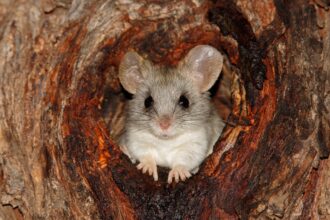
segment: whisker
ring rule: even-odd
[[[145,127],[141,126],[143,127],[139,126],[139,128],[130,128],[134,131],[137,132],[144,131],[148,130],[148,127]]]
[[[130,111],[130,113],[133,113],[137,115],[142,115],[150,117],[149,116],[147,113],[135,111]]]
[[[125,121],[130,122],[144,122],[145,121],[150,122],[151,120],[135,119],[128,119]]]
[[[153,107],[152,109],[156,114],[159,118],[159,115],[156,109]]]

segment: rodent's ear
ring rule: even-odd
[[[180,64],[180,69],[182,74],[183,74],[187,77],[191,78],[196,85],[197,85],[200,90],[200,92],[204,92],[210,89],[217,79],[221,71],[223,64],[223,57],[219,51],[212,47],[207,45],[198,45],[189,51],[189,52]]]
[[[123,87],[129,92],[133,94],[135,94],[137,89],[139,85],[143,80],[144,78],[143,74],[141,70],[141,67],[143,63],[143,58],[135,52],[129,52],[124,55],[124,56],[120,64],[119,69],[119,79]]]

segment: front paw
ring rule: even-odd
[[[191,173],[188,171],[186,167],[181,165],[177,165],[176,167],[175,165],[169,173],[168,178],[168,182],[169,184],[172,183],[172,179],[175,178],[175,181],[178,182],[179,182],[180,178],[183,182],[184,181],[188,178],[191,177]]]
[[[155,160],[151,157],[144,157],[137,166],[137,169],[142,170],[143,174],[144,173],[148,172],[149,175],[153,176],[154,180],[157,181],[158,179],[157,166]]]

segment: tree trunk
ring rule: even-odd
[[[330,150],[330,87],[329,83],[330,63],[330,2],[326,0],[251,0],[230,0],[215,1],[197,0],[169,1],[143,0],[139,1],[123,0],[112,1],[80,0],[0,0],[0,196],[1,200],[0,219],[330,219],[330,162],[328,158]],[[225,131],[215,147],[213,154],[206,159],[199,172],[186,182],[168,185],[166,181],[167,169],[160,169],[160,180],[156,182],[149,176],[140,173],[120,150],[116,140],[123,127],[123,111],[127,95],[121,88],[117,75],[119,61],[127,51],[133,49],[156,64],[174,66],[190,49],[199,44],[210,44],[227,56],[223,75],[217,86],[212,89],[212,98],[224,120],[228,121]]]

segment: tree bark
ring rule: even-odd
[[[330,63],[330,2],[326,0],[251,0],[210,1],[202,0],[168,1],[144,0],[139,1],[123,0],[110,1],[80,0],[0,0],[0,202],[0,219],[330,219],[330,213],[330,118],[330,87],[329,83]],[[120,86],[117,74],[119,61],[127,51],[133,49],[156,64],[174,66],[190,49],[199,44],[210,44],[227,56],[222,78],[217,86],[212,89],[213,99],[221,115],[228,123],[225,131],[216,145],[213,154],[208,157],[197,174],[187,181],[170,185],[166,183],[167,169],[160,169],[160,180],[156,182],[150,177],[139,172],[119,148],[116,139],[123,128],[123,112],[127,95]]]

